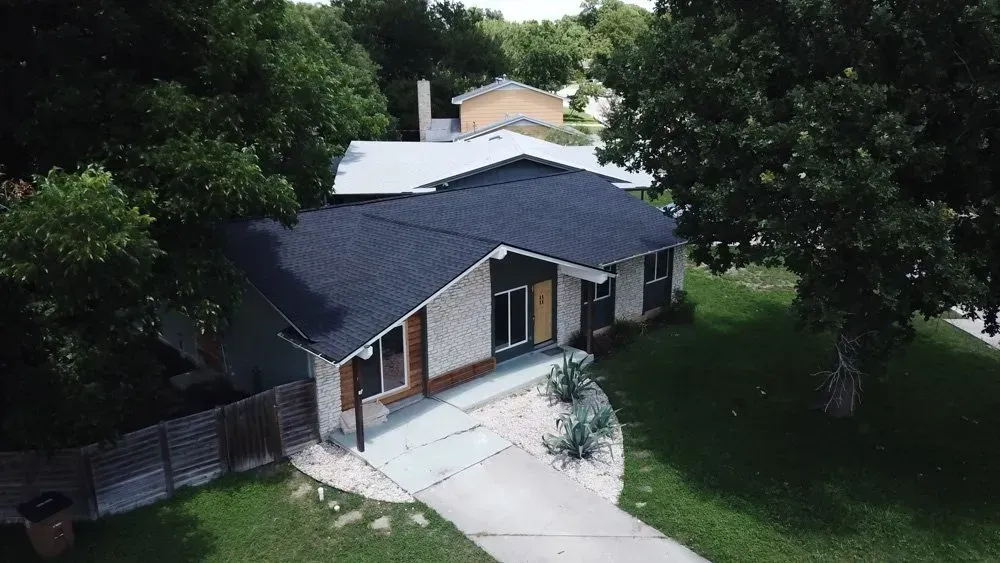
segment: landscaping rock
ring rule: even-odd
[[[310,447],[292,456],[291,463],[299,470],[315,480],[340,490],[355,493],[375,500],[400,503],[413,502],[413,497],[380,472],[370,466],[367,462],[336,445],[329,443],[322,443]],[[306,492],[312,491],[311,487],[306,484]]]
[[[589,460],[566,460],[550,454],[542,441],[542,435],[556,433],[556,421],[559,415],[569,411],[571,405],[564,403],[550,404],[547,398],[535,388],[503,398],[473,410],[469,414],[481,421],[484,426],[545,463],[562,472],[581,485],[616,505],[623,486],[624,466],[624,454],[620,427],[616,429],[612,437],[610,451],[601,451]],[[609,404],[608,397],[598,388],[588,393],[584,401],[592,405],[600,406]]]

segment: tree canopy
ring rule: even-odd
[[[112,428],[127,406],[110,381],[125,388],[156,370],[152,363],[139,368],[151,307],[168,307],[186,314],[210,331],[220,326],[239,301],[239,277],[222,256],[217,227],[224,221],[245,216],[270,216],[291,225],[300,206],[323,204],[332,184],[331,157],[343,152],[350,140],[381,137],[388,123],[385,99],[378,89],[371,60],[346,32],[335,8],[292,7],[283,0],[179,0],[149,3],[92,0],[57,4],[18,3],[0,8],[0,18],[9,24],[8,48],[0,57],[5,111],[0,116],[0,167],[8,195],[0,221],[0,280],[11,297],[5,305],[24,337],[0,340],[0,358],[13,363],[20,357],[45,359],[3,369],[8,389],[33,385],[27,378],[52,381],[50,402],[79,413],[94,413],[93,428]],[[73,426],[38,425],[52,431],[35,435],[34,445],[61,444],[92,435]],[[29,424],[7,410],[2,413],[4,430]],[[31,350],[19,357],[16,347],[29,345]],[[65,383],[79,377],[79,388]]]
[[[823,383],[826,408],[840,415],[854,412],[864,375],[877,375],[889,352],[912,337],[914,315],[935,316],[955,304],[979,309],[995,331],[1000,293],[1000,240],[997,186],[1000,138],[1000,67],[995,63],[1000,42],[1000,4],[982,0],[944,2],[834,2],[815,0],[748,2],[719,0],[687,3],[661,2],[649,33],[640,40],[635,55],[614,59],[607,82],[622,98],[610,118],[603,158],[656,173],[658,190],[669,188],[683,210],[678,232],[691,242],[692,257],[718,272],[752,263],[781,263],[800,276],[793,307],[804,327],[834,335],[835,360]]]

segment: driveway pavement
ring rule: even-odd
[[[416,498],[433,508],[494,557],[503,562],[701,562],[706,561],[691,551],[594,494],[522,450],[513,446],[416,494]]]
[[[357,452],[352,436],[334,434],[333,439],[365,460],[410,493],[448,519],[487,552],[503,563],[542,562],[704,562],[699,556],[595,494],[479,424],[477,420],[452,405],[429,398],[390,414],[389,421],[366,432],[366,452]]]
[[[983,332],[985,329],[985,323],[980,319],[970,319],[963,318],[959,319],[948,319],[947,322],[968,333],[995,348],[1000,348],[1000,334],[995,336],[991,336]]]

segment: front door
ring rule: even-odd
[[[545,342],[552,339],[552,280],[548,280],[534,284],[533,289],[534,341],[536,344]]]

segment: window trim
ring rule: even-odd
[[[370,402],[386,396],[392,395],[408,388],[410,383],[409,376],[409,358],[407,334],[405,322],[392,328],[378,339],[380,378],[381,386],[383,390],[381,393],[363,399],[363,402]],[[389,390],[385,390],[384,369],[384,347],[382,344],[382,338],[397,328],[402,330],[404,383],[400,386]]]
[[[645,282],[646,285],[662,281],[668,279],[671,274],[671,268],[669,262],[670,259],[669,254],[672,249],[664,249],[653,254],[654,261],[653,268],[654,279]],[[666,253],[665,257],[668,261],[668,267],[665,273],[662,277],[657,278],[656,274],[660,253]]]
[[[526,343],[530,341],[528,328],[529,316],[529,293],[527,284],[510,289],[498,292],[493,294],[493,299],[506,293],[507,297],[507,344],[503,347],[496,347],[495,318],[493,322],[493,333],[494,353],[502,352]],[[521,289],[525,291],[525,298],[524,302],[525,308],[525,322],[524,339],[515,343],[511,343],[511,305],[510,294]]]
[[[594,298],[593,301],[595,303],[611,297],[611,277],[603,284],[596,284],[592,282],[584,282],[592,285],[594,289],[594,293],[596,297],[597,292],[597,288],[603,285],[607,284],[608,291],[606,295]],[[582,303],[584,305],[591,303],[591,301],[584,299]]]

